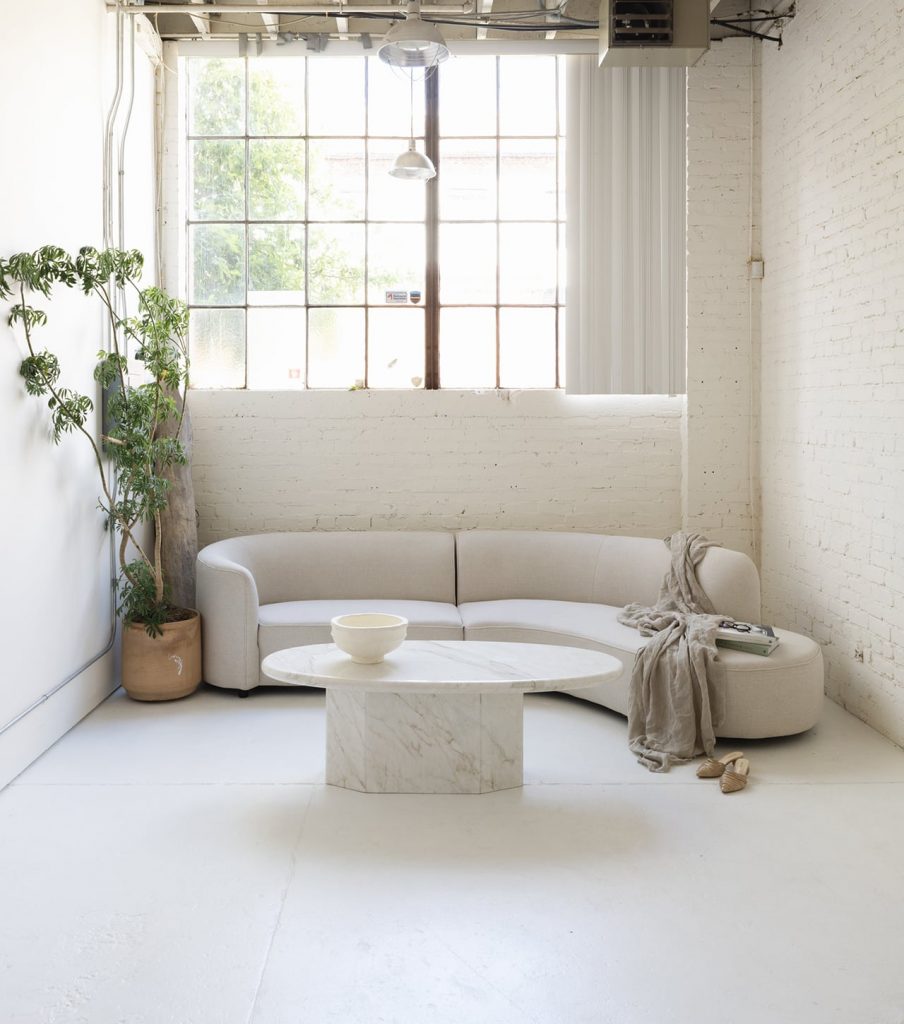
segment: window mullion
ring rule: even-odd
[[[438,250],[438,176],[426,183],[426,226],[425,305],[425,389],[436,389],[440,388],[439,371],[439,273]],[[425,78],[425,151],[439,173],[439,135],[438,112],[439,88],[439,68],[434,68]]]
[[[247,56],[244,60],[244,112],[245,116],[244,131],[244,190],[245,194],[244,219],[244,292],[243,300],[245,308],[245,366],[244,387],[248,388],[249,364],[248,340],[249,336],[249,320],[248,297],[250,281],[250,263],[251,259],[250,240],[250,162],[251,158],[250,125],[250,109],[249,68]]]
[[[500,305],[501,301],[500,288],[500,254],[501,250],[500,197],[501,158],[500,119],[501,114],[500,105],[500,88],[501,72],[500,59],[497,55],[495,59],[496,69],[496,120],[495,159],[496,183],[495,239],[496,243],[495,308],[495,358],[496,370],[495,387],[499,389],[501,381],[500,362],[500,341],[501,319]]]

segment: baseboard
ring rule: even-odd
[[[8,784],[109,695],[118,686],[113,649],[46,701],[38,706],[0,736],[0,789]]]

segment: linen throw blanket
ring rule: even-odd
[[[715,544],[698,534],[679,532],[664,540],[671,552],[671,566],[664,578],[656,605],[650,608],[631,603],[618,615],[619,622],[638,629],[641,634],[652,638],[636,655],[629,692],[629,745],[641,764],[655,772],[667,772],[673,762],[684,762],[704,753],[712,755],[715,744],[714,725],[718,725],[722,715],[722,687],[718,687],[715,636],[720,618],[697,580],[696,568],[708,548]]]

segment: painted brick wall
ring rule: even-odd
[[[735,38],[717,43],[688,74],[688,388],[683,495],[686,525],[729,547],[757,556],[758,527],[755,470],[756,408],[754,343],[758,294],[752,294],[747,263],[758,241],[754,219],[759,178],[754,174],[759,92],[758,44]]]
[[[680,524],[681,398],[570,397],[554,392],[283,392],[196,392],[190,399],[196,439],[193,466],[202,543],[243,533],[299,529],[387,529],[496,527],[562,529],[665,536]]]
[[[798,0],[796,19],[787,26],[783,50],[765,49],[763,59],[763,241],[766,264],[762,316],[762,569],[767,616],[812,635],[825,646],[829,695],[899,743],[904,743],[904,340],[904,9],[901,0]]]

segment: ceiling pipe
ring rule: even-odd
[[[189,2],[146,4],[119,4],[107,2],[106,6],[111,11],[118,10],[125,14],[135,15],[158,14],[197,14],[200,9],[205,14],[238,14],[259,15],[265,13],[290,15],[294,14],[351,17],[357,14],[376,14],[402,17],[405,11],[397,5],[371,5],[363,4],[356,6],[338,2],[315,5],[298,5],[273,3],[257,4],[206,3],[202,6]],[[432,14],[471,14],[474,6],[471,1],[457,4],[436,4],[422,7],[422,13],[428,17]]]

